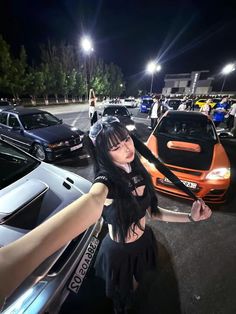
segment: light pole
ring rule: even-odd
[[[221,73],[224,75],[223,85],[222,83],[221,91],[222,93],[225,84],[226,78],[226,76],[235,70],[235,64],[233,63],[231,63],[227,65],[222,69]]]
[[[91,38],[87,36],[84,36],[81,38],[80,45],[85,56],[85,63],[86,81],[86,85],[87,99],[89,98],[90,82],[90,62],[89,58],[91,54],[94,50],[93,45]]]
[[[147,65],[146,70],[150,75],[151,73],[151,79],[150,94],[152,94],[153,82],[154,73],[157,72],[159,72],[161,70],[161,66],[154,61],[150,61]]]

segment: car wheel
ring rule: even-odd
[[[44,149],[42,145],[38,144],[34,144],[33,151],[33,155],[38,159],[42,161],[45,161],[46,159],[46,154]]]

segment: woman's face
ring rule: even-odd
[[[131,139],[130,135],[126,135],[128,136],[116,146],[113,146],[109,151],[109,153],[111,157],[113,162],[121,164],[126,164],[132,162],[134,158],[135,154],[135,149],[132,138]]]

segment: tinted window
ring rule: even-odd
[[[156,129],[156,133],[164,133],[167,135],[175,136],[180,137],[184,139],[193,138],[200,140],[202,139],[207,140],[215,140],[217,139],[215,131],[212,123],[208,120],[197,119],[197,118],[193,119],[189,117],[183,118],[181,119],[177,117],[164,117]]]
[[[118,108],[117,107],[115,108],[105,108],[104,111],[103,115],[106,116],[104,115],[108,115],[115,116],[113,115],[128,116],[129,114],[129,113],[126,108],[122,107]]]
[[[7,125],[7,113],[0,113],[0,123],[6,125]]]
[[[150,105],[153,103],[153,100],[151,99],[152,100],[144,99],[143,100],[143,104]]]
[[[0,107],[7,107],[13,105],[7,101],[0,101]]]
[[[19,121],[18,121],[17,117],[11,114],[9,116],[9,126],[12,127],[20,127]]]
[[[41,112],[43,113],[34,113],[20,116],[20,119],[23,125],[26,130],[42,128],[51,126],[55,125],[60,124],[60,121],[54,116],[48,113],[47,113]]]
[[[19,179],[23,177],[30,172],[41,163],[27,155],[4,142],[0,141],[0,189],[5,187]]]

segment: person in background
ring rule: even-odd
[[[154,101],[151,107],[149,112],[149,116],[151,120],[151,125],[150,127],[153,131],[161,114],[161,104],[157,97],[156,98],[155,96]]]
[[[186,103],[186,110],[189,111],[194,111],[194,104],[193,106],[194,103],[192,99],[191,98],[187,98]]]
[[[211,110],[211,106],[210,104],[212,103],[212,99],[207,99],[204,105],[200,108],[199,112],[201,112],[205,114],[205,115],[209,115]]]
[[[225,116],[227,113],[230,107],[229,103],[228,102],[228,97],[224,97],[220,102],[215,105],[213,112],[213,121],[216,127],[218,127],[223,121],[224,123]]]
[[[231,106],[231,108],[229,110],[228,116],[226,124],[227,124],[227,129],[228,127],[229,131],[234,127],[236,114],[236,103],[233,103]]]
[[[127,309],[131,307],[131,303],[134,291],[144,278],[147,272],[157,271],[157,249],[155,236],[151,228],[146,225],[146,213],[152,218],[158,221],[163,221],[184,223],[208,219],[211,215],[211,211],[201,198],[194,202],[189,213],[171,211],[158,207],[158,202],[151,178],[142,164],[137,153],[141,153],[144,157],[150,153],[147,147],[136,138],[134,142],[125,126],[121,124],[117,118],[108,116],[99,120],[91,127],[89,135],[86,139],[90,154],[94,163],[95,177],[90,191],[66,207],[21,238],[4,247],[0,248],[0,282],[5,284],[0,284],[0,303],[45,259],[97,221],[101,214],[108,225],[108,233],[102,241],[95,263],[96,275],[104,279],[106,284],[106,295],[113,300],[115,313],[126,313]]]
[[[185,111],[187,106],[186,105],[186,101],[185,100],[182,102],[181,103],[177,109],[179,111]]]
[[[98,117],[97,118],[96,103],[96,98],[95,93],[93,89],[90,89],[89,98],[89,115],[91,126],[97,121]]]

